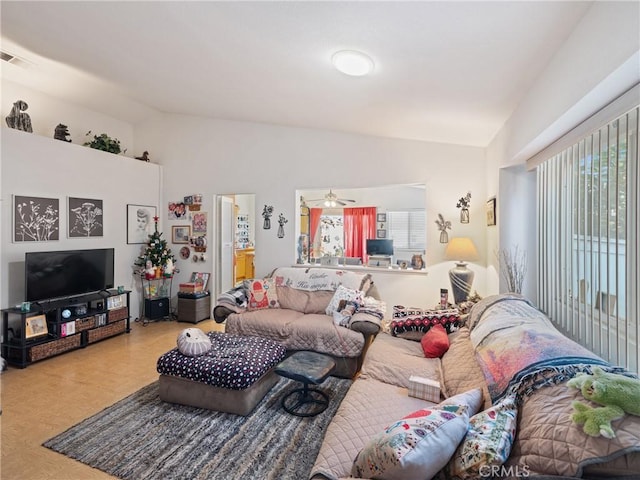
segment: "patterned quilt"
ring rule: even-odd
[[[473,307],[470,318],[471,340],[476,352],[476,358],[485,376],[493,403],[512,392],[517,393],[519,397],[530,394],[534,390],[544,385],[549,385],[563,381],[582,371],[590,372],[592,366],[597,365],[611,367],[604,360],[559,332],[545,315],[534,307],[526,298],[513,294],[488,297]],[[616,369],[607,368],[610,372]]]

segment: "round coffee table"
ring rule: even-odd
[[[318,389],[309,387],[310,384],[319,385],[331,374],[335,367],[334,360],[325,355],[309,351],[297,351],[276,366],[274,371],[279,375],[303,383],[303,387],[295,389],[286,395],[281,402],[285,411],[295,416],[306,417],[315,416],[324,411],[329,404],[329,396],[324,392]]]

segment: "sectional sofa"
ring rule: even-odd
[[[516,295],[499,295],[482,300],[472,308],[466,326],[449,335],[449,350],[440,358],[425,358],[421,343],[380,332],[368,351],[361,372],[346,395],[328,429],[311,474],[313,479],[340,479],[358,475],[358,470],[352,470],[357,456],[362,467],[364,457],[379,449],[386,429],[402,424],[402,418],[418,410],[433,407],[435,403],[408,395],[409,377],[415,375],[440,381],[442,398],[456,399],[474,391],[482,393],[482,403],[469,408],[466,415],[473,420],[491,417],[491,405],[507,405],[512,398],[517,407],[511,411],[516,421],[512,431],[496,432],[502,440],[502,449],[492,461],[493,469],[470,470],[462,474],[452,466],[457,460],[459,468],[461,449],[453,453],[445,440],[436,438],[430,449],[419,456],[422,468],[445,466],[440,473],[441,478],[470,478],[512,478],[532,477],[547,478],[640,479],[640,417],[629,415],[613,423],[616,438],[590,437],[571,421],[572,401],[582,399],[581,392],[566,385],[566,381],[579,372],[590,372],[594,366],[634,376],[610,365],[565,337],[555,329],[549,320],[523,297]],[[376,456],[365,459],[364,466],[378,472],[380,478],[431,478],[430,474],[414,476],[415,460],[404,460],[391,466]],[[504,465],[499,459],[500,454],[509,456]],[[384,473],[384,468],[395,468],[393,472]],[[486,415],[475,411],[485,409]]]

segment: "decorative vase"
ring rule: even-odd
[[[460,214],[460,223],[466,224],[469,223],[469,212],[468,208],[462,208]]]
[[[448,234],[445,229],[440,233],[440,243],[448,243]]]
[[[469,296],[474,277],[474,272],[468,268],[466,262],[456,262],[456,266],[449,271],[449,275],[455,304],[459,304],[467,300]]]

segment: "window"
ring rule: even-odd
[[[537,167],[538,189],[538,294],[540,307],[569,336],[610,362],[637,372],[640,363],[638,305],[638,260],[639,256],[638,235],[638,129],[639,107],[632,110],[598,129]]]
[[[425,251],[426,228],[425,209],[412,209],[414,210],[394,211],[387,211],[387,228],[388,238],[392,239],[396,250],[416,250]]]

